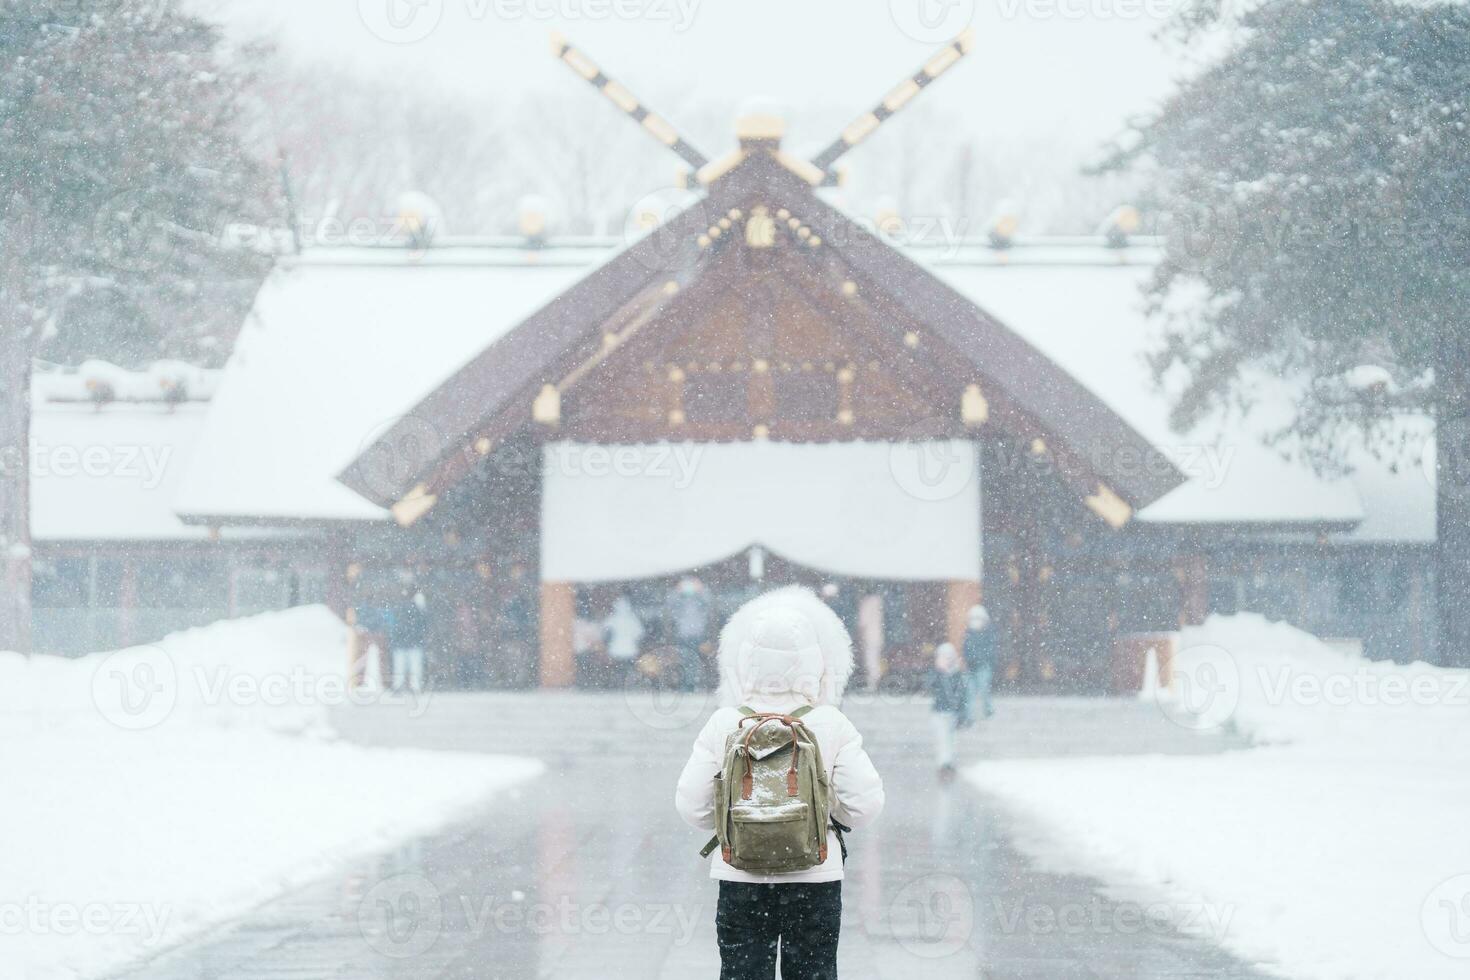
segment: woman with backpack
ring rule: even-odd
[[[862,827],[876,817],[885,803],[882,782],[863,747],[861,735],[837,707],[853,667],[851,640],[837,615],[810,590],[793,586],[764,594],[742,606],[719,634],[720,706],[697,737],[676,789],[676,809],[691,826],[716,833],[708,846],[711,877],[720,882],[716,921],[722,980],[773,979],[779,950],[784,980],[834,980],[836,972],[845,843],[840,830]]]

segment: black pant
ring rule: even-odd
[[[841,920],[841,881],[812,883],[764,884],[721,881],[716,917],[717,935],[722,964],[720,980],[774,980],[779,940],[782,980],[837,980],[836,958]]]

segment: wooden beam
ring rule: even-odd
[[[980,603],[982,594],[981,583],[977,581],[965,580],[954,580],[946,583],[946,637],[958,650],[962,650],[964,638],[967,628],[969,609]]]
[[[926,87],[948,70],[972,50],[974,42],[973,30],[966,30],[934,55],[913,75],[905,79],[871,110],[856,119],[843,130],[839,138],[813,159],[812,167],[821,172],[830,172],[834,163],[852,148],[867,139],[886,120],[906,106]]]
[[[572,630],[575,617],[576,593],[575,585],[567,582],[542,582],[540,589],[540,685],[544,688],[560,688],[572,686],[575,682],[576,668],[572,637]]]
[[[580,353],[601,342],[600,327],[643,296],[649,288],[662,289],[671,278],[684,286],[699,274],[704,262],[697,238],[706,225],[708,213],[721,213],[748,197],[747,184],[758,176],[736,173],[698,204],[666,221],[663,234],[647,236],[583,278],[489,346],[425,398],[337,476],[340,481],[364,497],[386,508],[412,482],[426,482],[435,491],[464,476],[474,459],[457,440],[499,439],[520,426],[534,393],[544,384],[572,370],[567,351]],[[413,419],[430,419],[451,438],[445,457],[429,469],[433,477],[418,472],[403,480],[404,488],[378,488],[366,474],[363,461],[382,444],[393,445],[404,429],[412,431]],[[671,251],[664,246],[670,240],[676,243]]]
[[[416,523],[431,511],[437,503],[438,496],[421,483],[417,485],[391,508],[392,516],[399,526],[406,528]]]
[[[681,136],[672,124],[649,109],[627,88],[609,77],[584,53],[572,45],[563,36],[553,33],[551,40],[552,51],[555,56],[606,97],[614,105],[659,142],[666,146],[697,171],[709,164],[709,159]]]
[[[830,249],[804,250],[789,259],[788,276],[807,282],[813,302],[820,301],[829,316],[843,318],[848,326],[862,327],[888,366],[906,365],[913,385],[921,375],[926,385],[924,397],[941,408],[935,415],[964,422],[964,398],[970,398],[972,416],[989,421],[1039,447],[1060,478],[1084,499],[1085,503],[1117,529],[1132,518],[1132,507],[1108,487],[1100,483],[1087,460],[1071,452],[1065,442],[1045,429],[1042,422],[1007,395],[1005,387],[980,370],[985,387],[973,383],[977,391],[968,397],[962,393],[960,404],[951,408],[954,386],[972,382],[977,372],[967,354],[955,348],[944,337],[885,296],[881,288],[848,289],[846,284],[857,281],[847,265]],[[923,337],[918,345],[900,344],[909,333]]]
[[[1182,599],[1179,620],[1180,627],[1202,625],[1208,613],[1209,602],[1208,585],[1208,569],[1206,555],[1196,551],[1176,556],[1176,574],[1180,582]]]
[[[1128,523],[1133,514],[1132,507],[1105,484],[1099,483],[1095,492],[1083,498],[1086,505],[1114,529],[1120,529]]]
[[[684,292],[682,288],[669,289],[669,281],[682,282],[697,275],[692,270],[677,280],[653,280],[622,306],[604,323],[594,324],[598,329],[588,329],[581,342],[568,348],[545,373],[553,382],[536,379],[521,388],[517,396],[506,400],[499,411],[463,437],[468,445],[458,447],[441,459],[422,484],[430,491],[438,495],[456,484],[505,437],[531,419],[534,413],[529,408],[549,383],[561,395],[603,364],[607,358],[624,349],[649,322],[665,317]],[[609,333],[618,339],[610,343],[605,339]],[[563,416],[564,408],[558,401],[558,416]]]

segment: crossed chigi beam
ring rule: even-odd
[[[867,139],[888,119],[905,107],[924,89],[956,64],[972,50],[974,42],[973,30],[967,30],[931,57],[917,72],[890,91],[879,104],[850,123],[833,143],[810,161],[827,176],[827,183],[835,182],[834,164],[851,149]]]
[[[851,149],[868,139],[887,120],[913,101],[916,96],[971,52],[974,44],[973,30],[967,30],[938,51],[917,71],[894,88],[873,108],[850,123],[831,144],[810,162],[822,175],[822,185],[831,185],[838,182],[834,164]],[[585,54],[559,35],[552,35],[553,54],[596,89],[661,143],[672,150],[697,171],[709,164],[709,159],[684,138],[672,124],[646,107],[630,90],[608,76]]]
[[[709,162],[708,158],[682,137],[669,122],[643,105],[631,91],[603,73],[593,61],[559,34],[552,34],[552,48],[554,55],[595,88],[657,140],[671,149],[697,171]]]

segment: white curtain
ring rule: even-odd
[[[974,443],[957,440],[901,443],[688,443],[624,446],[559,443],[545,447],[540,572],[545,581],[599,582],[668,575],[721,560],[758,545],[793,562],[837,575],[894,580],[979,580],[981,560],[980,480]]]

